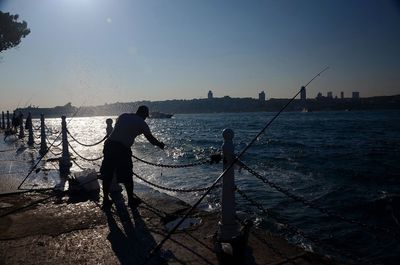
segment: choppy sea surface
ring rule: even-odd
[[[400,264],[400,111],[330,112],[282,113],[255,142],[241,158],[243,162],[278,187],[280,191],[266,184],[244,169],[235,171],[237,187],[258,204],[258,207],[237,193],[237,208],[239,216],[251,218],[257,225],[283,235],[293,242],[309,249],[338,257],[350,263],[361,264]],[[138,137],[133,147],[133,154],[150,162],[175,165],[193,163],[219,151],[223,142],[222,133],[223,128],[231,128],[235,132],[234,143],[237,155],[247,145],[276,113],[230,113],[174,115],[172,119],[151,119],[147,121],[154,135],[167,145],[164,151],[152,146],[142,137]],[[222,164],[205,165],[183,168],[164,168],[154,167],[134,160],[134,172],[151,182],[167,187],[184,189],[208,187],[222,172]],[[0,192],[14,191],[37,159],[36,150],[31,150],[9,138],[1,144],[0,157]],[[88,144],[100,141],[105,135],[107,117],[95,117],[79,118],[67,118],[69,132],[80,142]],[[102,155],[102,144],[92,147],[86,147],[69,138],[73,150],[69,150],[76,159],[72,171],[80,171],[80,167],[98,170],[101,160],[88,161],[81,158],[96,159]],[[55,142],[49,157],[58,157],[60,152],[58,136],[62,119],[46,119],[49,143]],[[58,182],[56,176],[34,172],[28,178],[25,184],[29,187],[50,187]],[[220,207],[220,189],[214,189],[201,207],[213,209]],[[165,191],[193,204],[203,193],[182,193]],[[48,162],[41,165],[47,168],[58,166]],[[39,120],[34,120],[34,127],[39,127]],[[285,193],[296,195],[295,199],[288,197]],[[39,139],[35,137],[35,142],[39,144]],[[34,131],[37,137],[40,131]],[[136,178],[137,182],[144,183]]]

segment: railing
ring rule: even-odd
[[[261,182],[294,201],[302,204],[306,207],[311,208],[330,218],[366,229],[373,233],[379,234],[383,233],[397,240],[400,236],[399,231],[394,231],[385,227],[381,227],[356,220],[327,209],[280,186],[241,161],[239,156],[235,155],[233,142],[234,134],[232,130],[227,129],[223,131],[224,142],[222,146],[222,154],[213,154],[208,158],[200,159],[191,163],[179,164],[163,164],[151,162],[132,154],[132,158],[149,166],[167,168],[185,168],[199,166],[204,166],[219,162],[223,156],[223,172],[212,184],[205,187],[194,187],[190,188],[168,187],[154,183],[147,178],[134,172],[133,176],[144,183],[157,189],[166,191],[187,193],[194,192],[204,192],[199,201],[194,204],[193,208],[197,207],[200,202],[210,191],[218,186],[222,186],[221,200],[222,204],[221,219],[219,223],[217,238],[218,242],[229,242],[240,235],[240,226],[244,222],[237,219],[235,205],[235,194],[237,193],[253,207],[259,210],[263,215],[271,217],[264,205],[253,199],[243,190],[235,184],[234,171],[234,165],[240,166]],[[31,120],[27,119],[26,126],[28,133],[28,139],[27,143],[31,148],[36,149],[35,145],[40,146],[38,162],[33,166],[17,189],[25,190],[21,188],[32,172],[38,169],[39,163],[49,152],[54,156],[58,158],[60,174],[64,179],[68,177],[72,163],[82,170],[87,169],[71,158],[70,149],[74,155],[87,162],[91,163],[103,159],[101,155],[94,158],[88,158],[79,153],[76,148],[68,141],[69,136],[77,145],[89,148],[102,144],[112,132],[112,119],[107,119],[106,133],[102,139],[91,143],[83,143],[78,136],[74,135],[67,129],[66,116],[62,116],[61,131],[55,133],[56,137],[50,140],[47,135],[48,129],[45,124],[45,117],[41,114],[40,126],[34,127]],[[285,229],[294,235],[300,236],[309,241],[315,246],[330,251],[332,247],[318,239],[309,235],[292,225],[285,223]],[[8,110],[7,113],[7,122],[3,111],[1,126],[2,130],[11,130]],[[149,261],[152,256],[163,243],[170,238],[169,233],[160,244],[156,246],[148,256]],[[24,129],[21,122],[18,137],[23,140],[25,136]],[[192,208],[183,216],[182,221],[192,213]],[[84,186],[95,179],[79,184]],[[34,131],[40,131],[40,136],[35,135]],[[40,139],[40,143],[35,143],[35,139]],[[0,216],[0,217],[14,213],[15,211]],[[277,254],[284,256],[278,249]],[[179,227],[179,222],[175,228]],[[292,259],[292,263],[296,264]]]

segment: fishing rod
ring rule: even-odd
[[[304,87],[305,88],[315,79],[319,76],[324,72],[329,69],[329,66],[327,67],[320,72],[309,81]]]
[[[147,264],[157,251],[159,251],[163,245],[194,210],[200,203],[210,192],[217,184],[221,179],[239,160],[248,149],[255,143],[259,136],[265,132],[265,131],[272,123],[287,107],[309,84],[324,72],[330,68],[327,67],[321,71],[310,80],[306,85],[301,87],[301,88],[280,110],[263,128],[244,149],[234,159],[227,167],[218,177],[208,189],[188,211],[181,219],[168,233],[164,238],[164,239],[159,242],[157,246],[152,249],[146,259],[141,265]]]

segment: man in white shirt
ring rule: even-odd
[[[110,207],[112,203],[109,197],[109,192],[112,178],[116,173],[117,181],[123,183],[126,189],[128,197],[128,204],[133,205],[135,201],[133,194],[133,182],[132,178],[133,174],[132,167],[133,167],[131,146],[133,145],[135,139],[138,135],[143,134],[151,144],[155,145],[164,150],[164,143],[157,140],[152,134],[145,120],[149,115],[149,110],[147,106],[140,106],[136,113],[125,113],[119,116],[112,132],[109,136],[104,145],[103,153],[104,155],[100,171],[103,179],[103,193],[104,197],[103,202],[103,208],[106,209]]]

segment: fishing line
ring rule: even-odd
[[[188,211],[180,220],[158,244],[157,246],[152,249],[146,259],[141,265],[147,264],[157,251],[159,251],[164,243],[165,243],[184,221],[210,192],[227,172],[236,164],[244,153],[252,146],[259,136],[265,132],[265,131],[271,124],[287,107],[310,83],[328,69],[330,67],[326,67],[325,69],[320,72],[315,76],[304,86],[302,86],[300,90],[290,99],[288,103],[284,105],[281,109],[264,127],[253,139],[234,159],[227,167],[218,177],[209,188]]]
[[[35,94],[31,94],[30,98],[27,100],[23,108],[26,108],[31,101],[34,95]]]

